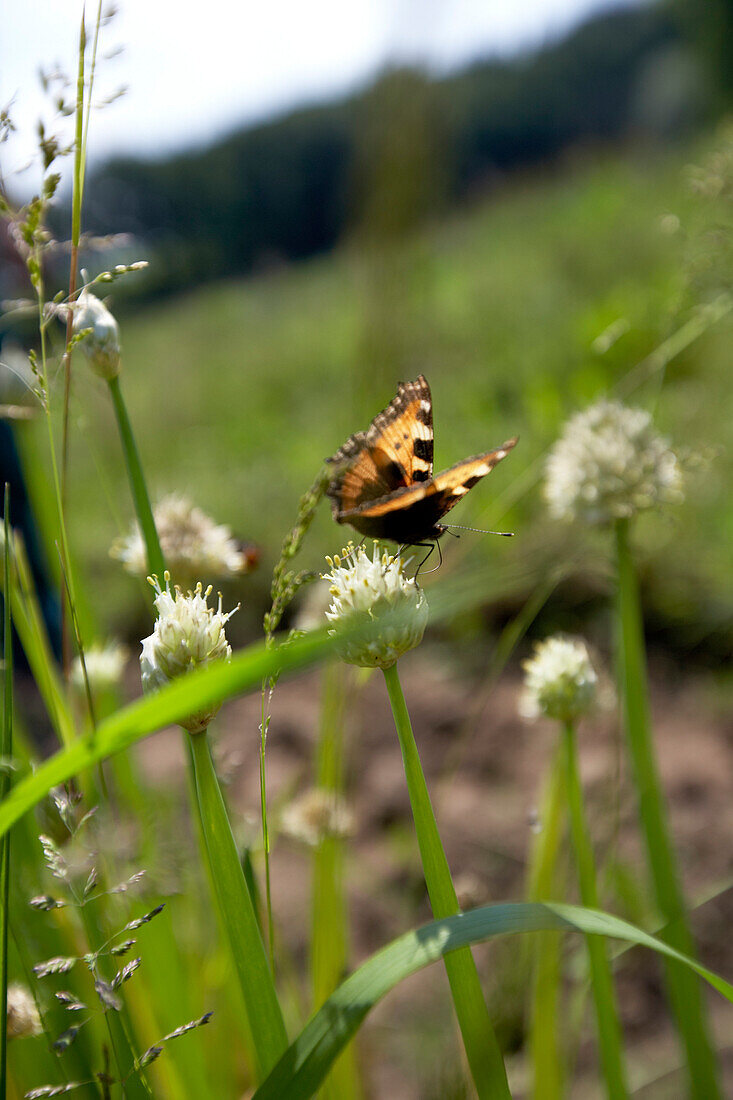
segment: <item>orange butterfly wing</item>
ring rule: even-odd
[[[328,492],[336,519],[346,512],[418,482],[427,482],[432,475],[433,447],[432,404],[430,390],[426,379],[421,374],[416,381],[400,384],[397,394],[390,404],[377,415],[367,431],[355,433],[328,462],[342,468],[329,487]]]
[[[336,521],[349,524],[364,535],[410,544],[438,538],[443,533],[439,521],[476,483],[493,469],[517,443],[516,438],[508,441],[499,448],[464,460],[433,478],[433,434],[431,393],[426,379],[421,374],[415,382],[401,383],[394,399],[374,420],[367,431],[356,433],[328,461],[339,468],[327,491]]]

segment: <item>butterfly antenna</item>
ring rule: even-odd
[[[504,532],[488,530],[478,529],[466,526],[451,524],[442,524],[441,526],[447,529],[455,528],[461,530],[467,530],[476,533],[495,535],[505,537],[514,537],[514,532]]]

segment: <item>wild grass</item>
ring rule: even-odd
[[[688,318],[680,297],[684,295],[685,235],[665,233],[659,220],[671,211],[693,226],[697,215],[683,176],[685,165],[699,150],[686,148],[647,155],[608,156],[517,184],[405,243],[405,265],[416,285],[410,309],[399,312],[406,352],[383,381],[363,359],[364,333],[380,326],[364,313],[362,259],[349,251],[251,279],[209,287],[137,313],[124,328],[124,390],[154,502],[170,491],[182,491],[263,550],[261,568],[253,578],[233,636],[253,637],[267,603],[269,578],[284,531],[290,526],[305,479],[315,475],[323,459],[391,397],[395,379],[425,372],[434,391],[437,465],[439,469],[518,433],[521,445],[456,514],[456,522],[522,530],[522,536],[496,555],[493,540],[464,537],[454,557],[488,561],[499,570],[504,599],[525,599],[547,567],[574,551],[563,531],[550,524],[536,492],[514,493],[516,484],[532,486],[536,464],[568,414],[618,382]],[[713,328],[673,359],[657,421],[661,429],[693,448],[721,451],[697,488],[694,512],[684,505],[673,524],[645,525],[640,535],[646,564],[644,594],[656,627],[668,641],[681,637],[685,647],[725,649],[727,554],[733,523],[721,489],[730,476],[730,454],[720,449],[729,435],[722,398],[727,389],[727,326]],[[84,567],[89,602],[104,602],[112,631],[143,623],[143,604],[132,599],[125,576],[101,566],[114,538],[127,530],[132,518],[111,412],[103,386],[87,380],[73,391],[74,449],[70,482],[73,551]],[[597,543],[589,539],[575,574],[584,587],[604,588]],[[333,530],[325,509],[316,519],[311,539],[313,562],[334,549]],[[602,354],[593,342],[620,320],[627,330]],[[644,403],[657,392],[658,373],[624,397]],[[37,424],[23,429],[26,455],[40,447]],[[48,491],[39,471],[38,498],[43,503]],[[684,610],[669,593],[682,594]]]
[[[35,362],[42,416],[19,427],[26,470],[65,608],[64,667],[57,668],[7,490],[4,535],[4,686],[0,820],[0,1008],[8,995],[9,975],[26,983],[30,1022],[21,1036],[4,1027],[0,1051],[0,1098],[76,1094],[91,1097],[238,1097],[247,1089],[255,1100],[368,1095],[369,1068],[349,1045],[378,1001],[420,969],[442,959],[466,1059],[447,1041],[457,1088],[488,1098],[521,1094],[505,1061],[472,947],[502,934],[536,933],[529,949],[515,945],[520,994],[529,1003],[527,1044],[537,1098],[570,1094],[572,1026],[557,1018],[566,983],[582,1002],[585,978],[564,965],[559,934],[585,936],[598,1039],[597,1084],[611,1099],[627,1095],[625,1035],[609,939],[655,951],[665,960],[671,1011],[680,1037],[684,1087],[697,1100],[722,1094],[700,981],[733,1004],[733,985],[698,961],[658,769],[649,713],[638,561],[644,564],[647,606],[662,633],[686,624],[677,645],[713,656],[726,637],[725,553],[733,512],[719,491],[730,473],[730,457],[718,455],[667,529],[658,514],[619,521],[603,530],[561,529],[547,517],[539,489],[546,452],[568,414],[608,391],[653,407],[656,425],[700,451],[724,441],[725,326],[730,324],[729,286],[701,290],[692,261],[697,207],[679,180],[684,152],[606,158],[521,185],[403,243],[397,265],[406,276],[404,305],[368,296],[372,260],[352,248],[299,268],[199,292],[122,319],[123,373],[95,379],[82,357],[96,333],[74,329],[85,166],[101,6],[90,46],[82,18],[75,118],[71,279],[54,302],[68,311],[65,335],[54,329],[44,274],[46,207],[56,188],[48,146],[41,197],[22,210],[11,209],[36,297],[40,353]],[[430,623],[465,665],[484,609],[502,603],[505,620],[487,678],[492,685],[556,592],[583,581],[601,609],[592,626],[608,651],[615,625],[621,699],[639,817],[658,914],[659,936],[600,909],[599,869],[583,802],[576,720],[585,710],[538,708],[559,725],[525,901],[492,903],[461,912],[394,656],[421,643],[427,600],[401,561],[372,560],[377,579],[369,608],[350,612],[345,560],[331,560],[333,627],[290,631],[292,606],[341,536],[319,505],[326,483],[322,460],[392,394],[394,370],[406,377],[424,370],[434,385],[440,466],[520,432],[523,444],[477,493],[471,521],[510,525],[519,536],[506,551],[489,542],[461,543],[429,586]],[[343,753],[350,698],[335,661],[382,667],[402,757],[426,892],[436,919],[387,943],[350,973],[347,832],[321,816],[311,822],[311,909],[302,915],[311,973],[301,973],[272,915],[270,865],[279,856],[267,797],[266,755],[272,693],[285,676],[322,665],[324,692],[313,777],[331,809],[346,793]],[[249,581],[242,629],[205,604],[211,590],[170,591],[151,501],[171,490],[185,491],[262,549],[262,578]],[[261,835],[242,840],[238,809],[224,790],[207,728],[223,702],[261,691],[261,726],[240,733],[260,746]],[[121,629],[143,642],[144,695],[129,702],[96,689],[85,660],[88,638]],[[142,776],[134,745],[173,723],[183,726],[189,791],[165,797]],[[167,588],[135,587],[108,557],[109,544],[136,518],[149,564]],[[11,625],[37,687],[54,744],[44,760],[16,692]],[[568,819],[582,908],[567,903],[558,865]],[[565,701],[597,683],[589,657],[581,678],[565,665],[548,684]],[[83,668],[84,698],[68,682],[73,647]],[[566,596],[549,615],[580,619]],[[252,640],[269,598],[263,639]],[[467,735],[453,757],[471,754]]]

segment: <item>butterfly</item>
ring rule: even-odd
[[[447,528],[439,522],[467,492],[499,463],[516,444],[517,438],[510,439],[497,449],[468,458],[433,477],[433,443],[432,398],[427,380],[422,374],[414,381],[400,384],[396,395],[387,407],[376,416],[367,430],[356,433],[328,460],[338,471],[327,489],[336,522],[349,524],[362,534],[375,539],[388,539],[403,545],[414,545],[437,541]]]

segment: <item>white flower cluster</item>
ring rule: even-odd
[[[18,983],[8,984],[7,993],[7,1016],[6,1033],[8,1039],[33,1037],[41,1034],[42,1028],[40,1017],[35,1001],[29,989]]]
[[[280,824],[281,830],[286,835],[311,847],[315,847],[326,837],[346,838],[354,831],[354,816],[336,792],[322,788],[310,788],[292,801],[283,811]]]
[[[119,374],[121,366],[121,352],[119,328],[117,321],[103,302],[87,290],[82,290],[73,308],[73,333],[77,335],[88,330],[82,340],[80,345],[87,357],[93,371],[108,382]]]
[[[118,642],[109,642],[105,644],[91,645],[84,653],[86,671],[92,694],[107,692],[116,687],[120,681],[127,660],[128,650]],[[85,690],[84,678],[81,660],[78,656],[74,659],[71,670],[71,682],[74,688],[80,692]]]
[[[217,609],[207,607],[207,600],[212,590],[211,585],[204,591],[200,581],[194,591],[184,594],[177,585],[171,593],[170,574],[165,572],[166,589],[162,590],[156,577],[150,580],[156,592],[155,606],[158,613],[153,634],[143,640],[140,660],[143,691],[153,691],[180,676],[214,662],[229,659],[232,651],[225,634],[225,624],[238,608],[223,614],[220,595]],[[203,732],[219,709],[218,704],[181,721],[181,725],[191,733]]]
[[[240,548],[226,525],[217,525],[214,520],[184,497],[172,494],[160,501],[154,509],[154,517],[163,555],[172,575],[192,581],[195,576],[224,577],[237,575],[248,571],[254,565],[254,555]],[[146,576],[148,566],[146,548],[139,526],[135,525],[130,533],[112,546],[110,553],[123,564],[126,571],[137,576]]]
[[[351,544],[339,555],[326,559],[332,571],[321,576],[331,584],[332,603],[325,616],[333,626],[331,634],[341,638],[338,651],[344,661],[363,667],[389,668],[404,653],[418,645],[422,639],[428,618],[427,600],[413,579],[406,576],[401,558],[381,551],[375,542],[372,559],[362,547],[355,548]],[[357,637],[349,637],[346,633],[357,627]]]
[[[683,479],[679,461],[668,442],[654,430],[650,414],[640,408],[629,408],[616,401],[602,400],[569,420],[549,456],[546,471],[545,495],[551,514],[557,518],[567,520],[577,519],[593,524],[628,518],[637,512],[660,504],[677,502],[683,499]]]
[[[524,717],[536,718],[540,715],[564,722],[574,721],[592,709],[596,701],[598,677],[593,667],[586,645],[582,639],[555,635],[535,645],[534,656],[523,663],[525,678],[525,690],[520,702],[520,711]]]

